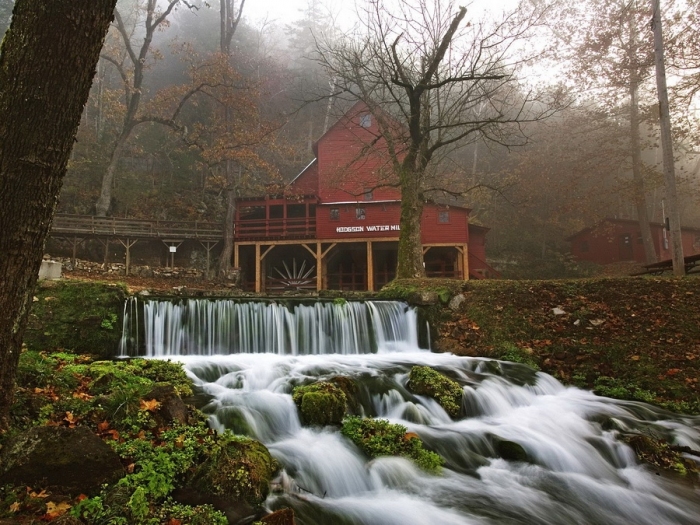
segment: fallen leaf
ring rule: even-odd
[[[171,518],[167,523],[167,525],[181,525],[181,520],[175,518]]]
[[[679,373],[683,370],[676,368],[672,368],[667,371],[667,375],[671,376]]]
[[[103,432],[109,429],[109,422],[105,421],[98,423],[98,431]]]
[[[75,427],[77,423],[79,418],[75,417],[72,412],[71,412],[66,411],[66,415],[63,419],[63,421],[67,422],[69,428],[73,428]]]
[[[149,400],[140,400],[140,410],[154,412],[158,410],[161,404],[160,402],[154,399]]]
[[[50,521],[66,513],[71,507],[71,505],[65,502],[63,502],[56,504],[52,502],[47,502],[46,505],[47,509],[46,513],[43,518]]]
[[[74,392],[73,394],[73,398],[75,398],[80,399],[85,401],[90,400],[94,398],[95,397],[84,392]]]
[[[33,491],[29,493],[29,496],[33,498],[45,498],[49,496],[49,494],[47,494],[45,490],[43,490],[39,493],[37,493]]]
[[[12,512],[17,512],[20,510],[21,506],[21,504],[20,503],[16,501],[9,506],[9,510]]]
[[[630,359],[634,361],[638,361],[640,360],[640,356],[636,355],[633,356],[632,355]]]

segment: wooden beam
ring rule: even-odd
[[[312,256],[316,256],[316,250],[314,250],[307,245],[309,244],[302,244],[300,245],[306,249],[310,252]]]
[[[205,273],[203,277],[205,278],[209,278],[210,272],[210,253],[213,248],[220,242],[218,241],[212,241],[206,240],[208,241],[200,241],[200,244],[205,248],[206,252],[206,268]]]
[[[463,272],[463,280],[469,280],[469,272],[468,249],[468,245],[464,244],[462,248]]]
[[[336,247],[337,243],[332,243],[324,252],[323,250],[322,257],[324,257],[325,258],[328,253],[334,248]]]
[[[425,257],[425,254],[433,247],[431,246],[424,246],[423,249],[423,254]]]
[[[322,247],[321,242],[316,242],[316,255],[315,253],[316,260],[316,266],[317,272],[316,281],[317,291],[321,291],[323,288],[323,273],[324,275],[323,266],[323,258]]]
[[[367,279],[368,291],[373,292],[374,290],[374,275],[373,260],[372,241],[367,241],[366,245],[367,247]]]
[[[271,245],[261,254],[260,258],[261,262],[271,250],[272,251],[276,246],[277,245]]]
[[[261,277],[261,273],[262,261],[260,256],[261,254],[261,244],[256,242],[255,247],[255,292],[260,294],[261,290],[261,284],[262,280]]]
[[[126,253],[125,254],[125,275],[129,276],[130,266],[130,251],[131,247],[135,245],[138,241],[138,238],[132,242],[128,237],[125,242],[121,239],[117,239],[125,248]]]

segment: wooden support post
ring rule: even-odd
[[[177,248],[185,241],[177,239],[179,240],[162,240],[163,243],[168,247],[170,255],[171,263],[171,270],[174,270],[175,266],[174,265],[174,258]],[[166,258],[166,269],[167,267],[167,256]]]
[[[372,241],[367,241],[367,285],[368,291],[372,292],[376,290],[374,290],[374,275],[373,256],[373,252]]]
[[[118,239],[121,245],[125,247],[125,275],[128,276],[130,269],[130,251],[131,247],[135,245],[139,240],[130,241],[128,237],[125,243],[122,239]]]
[[[469,271],[468,250],[468,246],[469,245],[465,244],[462,246],[463,276],[463,280],[469,280]]]
[[[200,241],[200,244],[205,248],[206,252],[206,268],[204,273],[203,278],[207,279],[210,278],[210,262],[211,258],[210,254],[211,250],[221,241]],[[237,256],[237,244],[234,249]]]
[[[237,242],[235,245],[234,243],[234,268],[240,268],[240,259],[239,246]]]
[[[317,291],[321,291],[323,288],[323,264],[322,266],[323,261],[322,246],[320,242],[316,242],[316,262],[317,270],[316,283]]]
[[[80,239],[76,236],[74,236],[71,241],[72,247],[72,254],[71,263],[74,268],[75,268],[76,264],[77,254],[77,248],[78,244],[82,243],[84,239]]]
[[[255,292],[260,294],[261,290],[261,281],[262,283],[261,274],[262,261],[261,258],[261,246],[259,242],[256,242],[255,247]]]

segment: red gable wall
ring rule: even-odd
[[[334,125],[317,143],[317,154],[319,169],[319,197],[322,202],[346,202],[364,199],[363,194],[366,190],[374,188],[381,182],[396,182],[391,163],[388,155],[386,143],[380,136],[376,120],[362,103],[358,103]],[[373,189],[372,201],[400,199],[400,190],[394,186]],[[361,124],[363,118],[369,118],[369,126],[364,128]]]

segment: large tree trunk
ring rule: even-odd
[[[233,170],[232,161],[228,160],[225,163],[227,184],[226,197],[226,210],[223,228],[224,233],[223,246],[219,262],[219,276],[223,278],[229,278],[232,266],[232,258],[234,246],[234,225],[236,210],[236,182]]]
[[[424,203],[423,195],[420,189],[420,177],[414,172],[404,168],[400,177],[401,193],[402,197],[400,222],[401,228],[398,247],[397,278],[419,278],[425,276],[425,269],[423,265],[423,255],[421,237],[421,220]]]
[[[630,122],[632,169],[633,176],[634,198],[645,255],[646,263],[650,264],[658,261],[650,226],[650,220],[647,206],[644,179],[641,156],[640,124],[638,94],[638,88],[640,83],[638,66],[636,64],[636,52],[638,47],[636,22],[634,16],[634,12],[630,9],[629,20],[630,42],[629,48],[630,68],[629,81],[630,103]]]
[[[8,427],[17,364],[30,304],[28,298],[36,282],[46,236],[49,229],[84,105],[87,100],[99,53],[117,0],[18,0],[10,29],[6,34],[0,50],[0,215],[0,345],[0,430]]]
[[[653,17],[652,26],[654,33],[657,90],[658,92],[662,149],[663,149],[663,164],[666,187],[666,197],[668,201],[668,213],[671,232],[671,242],[672,262],[674,275],[679,276],[685,275],[685,271],[680,216],[677,199],[675,169],[673,155],[673,146],[664,57],[664,45],[661,21],[659,0],[652,0]]]

